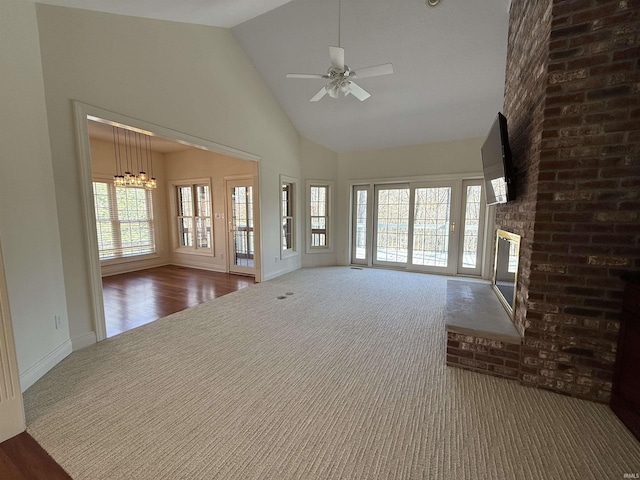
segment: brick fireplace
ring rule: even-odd
[[[496,227],[521,235],[516,308],[513,322],[524,335],[518,375],[522,383],[604,403],[609,400],[622,302],[622,272],[640,268],[640,2],[636,0],[513,0],[511,7],[504,110],[509,123],[510,142],[517,171],[517,200],[497,208]]]

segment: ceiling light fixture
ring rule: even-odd
[[[149,190],[157,188],[157,184],[156,180],[153,176],[153,164],[151,146],[151,137],[142,133],[120,128],[112,125],[113,132],[114,154],[116,174],[114,176],[114,185],[124,187],[143,187]],[[131,172],[138,170],[137,175]],[[145,167],[149,173],[145,172]]]
[[[329,46],[331,65],[325,74],[288,73],[285,78],[317,79],[326,79],[330,81],[309,101],[316,102],[323,98],[327,94],[332,98],[337,98],[346,96],[351,94],[361,101],[365,100],[371,96],[368,92],[358,85],[353,81],[356,77],[363,78],[392,74],[394,69],[390,63],[368,67],[358,70],[358,73],[352,70],[344,63],[345,55],[344,49],[341,46],[341,1],[338,0],[338,46]]]
[[[425,0],[426,5],[433,7],[437,6],[440,2],[440,0]]]

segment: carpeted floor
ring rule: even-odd
[[[447,278],[390,271],[333,267],[301,270],[277,279],[250,287],[133,330],[71,355],[25,393],[28,430],[75,479],[304,479],[622,479],[625,473],[640,473],[640,446],[608,407],[522,386],[517,383],[445,367],[443,311]]]

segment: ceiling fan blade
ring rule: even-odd
[[[356,84],[357,83],[351,82],[350,83],[350,93],[352,94],[361,101],[363,101],[370,97],[371,95],[361,87]]]
[[[329,50],[331,62],[333,66],[341,70],[344,70],[344,50],[342,47],[330,46]]]
[[[325,78],[329,78],[328,75],[324,74],[310,74],[292,73],[288,73],[290,74],[286,74],[286,78],[295,78],[308,79]]]
[[[355,71],[356,78],[364,78],[377,76],[386,75],[394,73],[393,68],[391,63],[386,64],[368,67],[363,68]]]
[[[311,102],[316,102],[323,98],[327,93],[327,91],[324,86],[315,96],[310,99]]]

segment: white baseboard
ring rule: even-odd
[[[20,383],[22,393],[26,390],[72,352],[72,343],[70,338],[31,367],[20,374]]]
[[[82,349],[97,343],[97,338],[95,332],[91,331],[80,336],[79,337],[75,337],[71,339],[72,345],[72,349],[74,352]]]
[[[267,281],[278,277],[288,273],[292,272],[301,268],[300,264],[295,266],[285,269],[274,272],[268,275],[266,275],[262,277],[262,281]]]
[[[149,260],[146,260],[134,262],[126,262],[119,264],[105,265],[101,267],[101,276],[104,277],[143,270],[149,269],[162,266],[169,265],[166,259],[153,259]]]
[[[226,267],[205,264],[185,262],[176,262],[174,261],[169,264],[180,267],[189,268],[222,273],[227,273]]]

